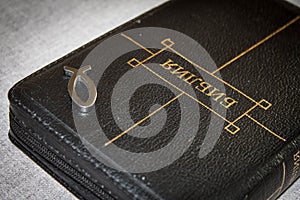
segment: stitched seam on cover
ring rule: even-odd
[[[82,195],[81,195],[74,189],[69,186],[66,182],[67,181],[65,181],[56,174],[50,170],[47,166],[44,165],[45,169],[45,171],[49,173],[50,175],[50,172],[53,177],[54,175],[56,179],[63,184],[63,186],[67,188],[68,190],[73,192],[74,194],[80,198],[83,198]],[[31,154],[33,158],[30,159],[32,159],[36,162],[39,162],[43,164],[40,160],[39,161],[37,157],[32,154]]]
[[[138,19],[142,20],[147,17],[150,16],[160,8],[160,9],[164,6],[165,6],[169,5],[172,1],[168,2],[170,3],[166,3],[155,8],[147,12],[142,15],[135,18],[116,28],[97,38],[96,38],[75,50],[69,53],[55,61],[49,64],[37,71],[26,77],[20,81],[12,88],[11,93],[13,101],[19,105],[23,110],[31,115],[32,111],[21,102],[21,100],[15,97],[14,92],[16,88],[17,87],[27,80],[36,76],[42,73],[50,68],[55,65],[70,57],[76,53],[81,51],[91,46],[102,39],[111,34],[116,32],[121,29],[126,28],[134,24]],[[121,188],[125,189],[125,192],[130,194],[134,197],[136,198],[140,198],[140,195],[135,193],[131,192],[130,188],[123,184],[119,182],[119,180],[112,175],[110,175],[101,168],[99,169],[108,177],[118,185],[122,187]],[[49,125],[42,123],[43,126],[47,128],[52,133],[54,129]],[[62,157],[64,156],[58,151],[49,145],[49,147],[57,153]],[[43,122],[41,117],[36,116],[38,120],[38,121]],[[71,145],[64,142],[64,143],[72,148]],[[142,191],[144,191],[141,187],[136,184],[141,190]],[[75,163],[71,160],[68,160],[72,163]],[[152,196],[151,193],[146,193]],[[88,161],[92,164],[95,165],[95,164]],[[82,170],[82,167],[78,169]],[[55,131],[54,134],[56,134]]]
[[[20,99],[16,98],[14,94],[14,92],[15,88],[21,84],[26,80],[37,75],[37,74],[41,73],[47,69],[48,69],[53,65],[57,64],[60,61],[68,57],[77,51],[77,50],[76,50],[48,65],[32,74],[25,78],[15,85],[11,92],[12,98],[14,102],[18,105],[26,112],[32,116],[32,110],[31,110],[22,103]],[[140,198],[140,195],[132,193],[130,188],[120,182],[118,178],[116,178],[112,175],[109,174],[101,168],[97,168],[103,173],[113,181],[115,182],[117,186],[121,187],[120,189],[126,193],[128,193],[133,197]],[[54,130],[56,130],[54,128],[49,125],[46,125],[42,119],[42,118],[36,115],[35,118],[48,130],[56,135],[57,135]],[[48,144],[47,144],[50,149],[57,153],[60,157],[65,157],[60,152]],[[72,148],[70,144],[66,143],[63,139],[64,144],[65,144]],[[86,160],[89,162],[93,165],[95,166],[95,163],[91,163],[93,162]],[[70,160],[68,161],[74,164],[74,161]],[[83,171],[84,171],[83,168],[79,168],[79,170]],[[78,50],[82,48],[86,46],[85,45],[81,47]],[[140,187],[136,184],[139,188],[143,191],[141,187]],[[28,127],[25,129],[29,131]],[[96,40],[99,38],[95,39]]]
[[[109,174],[101,168],[96,167],[99,169],[108,177],[112,179],[111,180],[118,184],[117,185],[122,187],[119,189],[125,189],[125,192],[131,194],[133,198],[135,196],[140,199],[140,196],[130,191],[130,188],[123,184],[116,178],[112,175]],[[41,124],[49,131],[57,135],[58,132],[52,127],[51,126],[44,123],[45,121],[40,117],[36,115],[34,118]],[[31,114],[33,111],[24,105],[20,100],[14,99],[14,100],[23,110],[31,115],[33,114]],[[47,147],[63,159],[65,157],[61,152],[57,150],[53,147],[51,145],[47,144]],[[45,144],[44,141],[27,127],[26,127],[24,122],[22,120],[16,119],[19,120],[25,126],[24,129],[31,133],[39,140]],[[79,164],[70,159],[68,159],[71,165],[76,165],[78,166],[77,169],[79,169],[81,173],[84,173],[86,171],[82,168],[77,165]],[[90,161],[85,157],[83,157],[84,159],[90,163],[95,166],[95,163],[93,163]],[[69,144],[64,140],[61,141],[65,142],[63,143],[69,146],[73,149],[70,144]],[[76,149],[78,149],[77,146]],[[116,197],[115,197],[116,199],[118,198]]]
[[[106,37],[108,35],[121,29],[121,28],[128,27],[136,18],[121,26],[111,31],[93,40],[73,51],[53,62],[47,65],[41,69],[26,77],[17,83],[13,88],[11,92],[12,98],[14,102],[18,105],[26,112],[32,116],[32,111],[22,103],[20,99],[16,98],[15,94],[14,96],[14,91],[16,87],[17,87],[27,80],[36,76],[42,73],[50,68],[55,65],[70,57],[76,53],[81,51],[89,47],[95,43]],[[131,194],[132,196],[136,195],[139,199],[139,195],[135,194],[134,193],[130,191],[130,188],[123,184],[119,182],[119,180],[112,175],[110,175],[101,168],[97,168],[99,169],[108,177],[118,185],[122,187],[121,188],[125,189],[125,192]],[[48,130],[53,133],[57,135],[54,130],[50,125],[46,125],[42,119],[42,118],[38,116],[34,117]],[[60,157],[64,157],[61,153],[48,144],[49,148],[58,154],[59,154]],[[70,144],[69,144],[65,142],[64,143],[72,148]],[[73,161],[69,159],[70,162],[74,164],[74,161]],[[89,161],[89,162],[95,166],[95,164]],[[83,169],[79,168],[82,173]],[[26,129],[29,131],[28,127]]]
[[[29,128],[26,126],[24,121],[19,119],[12,113],[12,116],[14,120],[18,123],[22,123],[22,129],[31,134],[36,140],[40,140],[40,142],[43,142],[43,140],[34,132]],[[49,172],[46,170],[45,171],[51,175],[54,174],[55,177],[53,178],[56,178],[64,183],[63,186],[75,193],[75,196],[80,196],[80,198],[83,198],[76,190],[69,186],[66,182],[53,172],[49,169],[48,168]],[[52,145],[47,144],[48,149],[53,151],[52,152],[57,156],[61,158],[59,159],[63,159],[65,157],[61,153],[51,146]],[[33,159],[35,162],[42,163],[43,166],[44,164],[33,155],[34,158]],[[75,163],[73,161],[69,159],[70,163],[68,163],[66,164],[70,165]],[[95,183],[87,177],[83,175],[83,176],[91,181],[96,185],[98,185]],[[109,194],[112,195],[115,199],[119,199],[113,195],[113,194]],[[70,166],[73,168],[76,170],[76,167]],[[105,190],[105,191],[108,195],[109,192]],[[79,172],[83,171],[79,168]],[[80,183],[79,184],[84,187],[84,185]],[[68,176],[70,175],[65,174]],[[103,187],[102,188],[103,190]]]

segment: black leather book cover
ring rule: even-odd
[[[299,114],[300,20],[299,9],[285,2],[275,0],[187,1],[181,0],[166,3],[100,37],[45,67],[16,84],[10,91],[10,138],[17,146],[78,197],[85,199],[275,199],[298,178],[300,158]]]

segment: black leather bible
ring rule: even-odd
[[[9,137],[15,145],[80,199],[269,199],[275,199],[299,177],[300,152],[299,117],[300,39],[300,9],[286,2],[277,0],[233,0],[223,1],[211,0],[191,1],[180,0],[167,2],[85,45],[18,82],[9,92],[10,108],[10,126]]]

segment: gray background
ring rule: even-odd
[[[0,56],[1,60],[0,65],[0,98],[1,102],[0,107],[0,148],[0,199],[74,199],[75,197],[46,173],[26,156],[10,143],[7,136],[8,130],[8,106],[7,93],[10,87],[19,80],[29,75],[38,69],[57,59],[80,46],[129,20],[164,2],[166,0],[150,0],[146,1],[132,0],[105,0],[99,1],[93,0],[85,1],[75,0],[71,1],[63,0],[56,0],[47,2],[35,0],[11,0],[6,1],[0,0]],[[300,179],[280,198],[285,200],[296,199],[300,199]],[[299,5],[300,5],[300,0],[289,0]]]

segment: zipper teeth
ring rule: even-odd
[[[67,175],[78,182],[86,188],[91,191],[97,196],[100,198],[113,200],[116,198],[114,198],[104,190],[84,176],[60,158],[55,154],[49,150],[43,145],[38,142],[35,138],[27,133],[22,129],[20,131],[20,127],[18,127],[17,122],[16,123],[14,119],[13,122],[11,120],[11,127],[13,131],[13,132],[18,133],[14,135],[31,149],[47,160],[56,167],[60,169]]]

